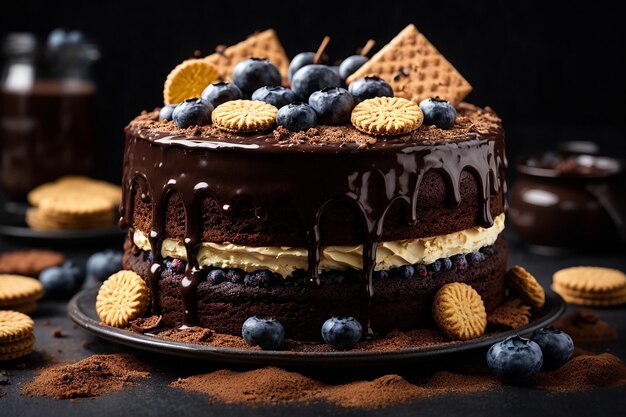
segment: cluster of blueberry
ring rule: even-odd
[[[352,110],[361,101],[376,97],[393,97],[392,87],[381,78],[374,76],[367,76],[351,82],[347,90],[341,87],[345,83],[345,79],[363,64],[367,58],[357,55],[347,58],[338,68],[314,63],[311,53],[306,52],[297,55],[291,62],[288,71],[291,88],[281,86],[282,80],[279,70],[266,59],[252,58],[242,61],[235,66],[232,76],[232,83],[224,82],[213,83],[206,87],[199,98],[192,98],[177,104],[168,105],[162,108],[159,115],[159,120],[172,121],[180,128],[210,124],[212,109],[227,101],[248,98],[265,102],[278,108],[277,123],[293,131],[307,130],[317,124],[338,125],[349,123]],[[437,98],[423,100],[419,105],[424,114],[424,123],[434,125],[441,128],[449,128],[455,123],[456,111],[448,101]]]
[[[43,270],[39,275],[39,279],[44,288],[44,296],[47,298],[68,298],[77,292],[82,286],[86,277],[91,277],[100,281],[104,281],[108,277],[114,273],[122,269],[122,252],[117,251],[107,250],[108,251],[99,252],[92,254],[89,258],[86,265],[86,270],[79,264],[73,261],[67,261],[61,266],[50,267]]]
[[[492,372],[508,383],[523,383],[529,380],[542,369],[550,371],[558,368],[568,361],[573,352],[574,346],[571,337],[567,334],[552,327],[548,327],[537,330],[528,338],[517,336],[512,336],[491,346],[487,354],[487,363]]]
[[[482,262],[494,253],[493,246],[486,246],[477,251],[464,255],[457,255],[439,259],[432,263],[427,265],[422,264],[406,265],[387,270],[377,271],[374,277],[378,279],[386,279],[392,277],[398,277],[406,279],[417,278],[426,278],[437,273],[451,271],[461,272],[467,269],[469,264]],[[290,276],[285,278],[268,270],[259,270],[248,273],[240,269],[230,269],[208,268],[206,274],[206,281],[211,285],[216,285],[225,282],[253,287],[288,286],[303,287],[307,273],[302,269],[297,269]],[[321,285],[359,283],[361,278],[358,271],[351,269],[344,271],[321,271],[320,276]],[[178,259],[166,258],[163,263],[165,269],[176,274],[182,274],[185,270],[185,262]],[[152,262],[152,252],[147,252],[147,262]]]
[[[279,348],[283,343],[285,331],[283,326],[277,319],[267,319],[256,316],[252,316],[245,321],[242,327],[242,337],[250,346],[259,346],[263,349],[270,350]],[[362,336],[362,327],[360,323],[352,317],[332,317],[324,322],[321,329],[321,334],[324,341],[335,349],[342,350],[349,349],[353,347],[358,343]]]

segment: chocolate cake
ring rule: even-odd
[[[261,133],[226,133],[213,125],[179,128],[172,122],[158,122],[158,111],[143,113],[127,126],[120,225],[129,230],[125,246],[124,268],[134,270],[146,280],[152,294],[151,311],[170,325],[200,325],[220,332],[240,335],[242,323],[252,315],[278,318],[284,326],[288,337],[305,340],[319,340],[321,323],[332,316],[355,316],[370,333],[385,333],[394,329],[407,330],[432,324],[431,301],[439,287],[453,281],[468,283],[479,292],[489,312],[503,301],[508,245],[500,233],[504,227],[506,161],[502,123],[492,110],[461,103],[455,125],[447,130],[423,125],[409,134],[381,139],[360,132],[350,125],[319,126],[295,133],[280,126]]]

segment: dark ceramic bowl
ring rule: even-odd
[[[548,247],[575,248],[605,248],[611,245],[620,245],[626,242],[626,212],[624,179],[626,170],[624,162],[611,157],[586,154],[558,153],[550,152],[545,154],[521,157],[515,165],[518,177],[511,191],[508,217],[511,224],[520,237],[530,244]]]

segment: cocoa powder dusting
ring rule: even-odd
[[[440,372],[434,375],[424,385],[416,385],[397,375],[386,375],[370,381],[359,381],[338,385],[328,385],[315,379],[296,373],[273,367],[267,367],[245,372],[238,372],[227,370],[221,370],[202,375],[197,375],[174,381],[170,386],[189,391],[199,392],[209,395],[212,400],[225,403],[250,404],[307,403],[323,401],[347,408],[379,408],[413,401],[418,399],[451,393],[469,393],[495,389],[501,385],[496,379],[490,376],[461,375],[448,372]]]
[[[72,364],[55,366],[45,369],[30,382],[24,385],[21,390],[22,395],[33,396],[45,396],[60,399],[67,399],[85,397],[95,397],[121,390],[133,383],[136,379],[147,378],[150,374],[147,366],[130,355],[120,354],[109,354],[107,355],[94,355]]]
[[[554,327],[568,333],[572,338],[575,343],[598,343],[616,340],[618,337],[617,331],[610,325],[606,322],[600,319],[598,315],[593,311],[583,309],[561,318],[553,324]]]
[[[570,392],[585,391],[603,387],[610,387],[626,385],[626,368],[619,358],[611,354],[605,353],[597,355],[583,355],[574,357],[560,368],[554,371],[540,374],[536,377],[536,385],[549,391],[562,392]]]

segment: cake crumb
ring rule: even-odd
[[[54,338],[62,338],[66,336],[63,332],[63,330],[61,326],[56,326],[51,332],[51,336]]]

